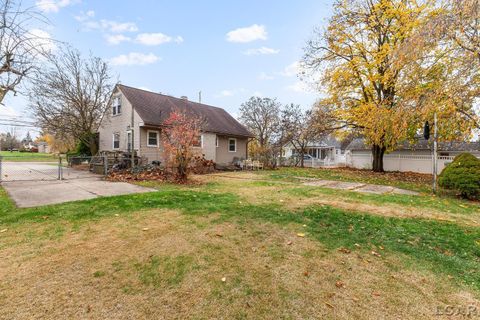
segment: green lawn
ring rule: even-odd
[[[297,168],[287,167],[272,171],[267,170],[255,172],[259,175],[278,180],[297,181],[302,178],[312,178],[329,180],[344,181],[359,182],[372,184],[387,185],[420,192],[431,192],[431,179],[430,175],[402,173],[375,173],[368,170],[359,170],[343,168]]]
[[[257,220],[283,225],[294,224],[300,226],[305,224],[308,236],[327,246],[331,251],[345,246],[351,250],[368,251],[383,247],[385,254],[404,254],[412,258],[416,265],[451,277],[480,291],[480,271],[477,266],[480,261],[480,228],[426,219],[409,219],[371,215],[366,212],[352,212],[325,205],[313,205],[294,211],[284,208],[281,203],[273,202],[260,204],[250,203],[237,194],[230,192],[221,192],[223,181],[203,186],[183,187],[161,184],[158,192],[152,193],[104,198],[29,209],[15,209],[4,191],[0,191],[0,228],[21,224],[36,223],[51,223],[55,221],[70,221],[78,224],[116,215],[156,208],[181,210],[186,215],[199,216],[218,215],[217,221],[232,221],[247,225]],[[439,210],[448,210],[469,215],[479,212],[480,206],[473,204],[467,205],[453,201],[447,203],[437,202],[428,197],[364,195],[347,192],[341,192],[364,201],[389,202],[393,201],[401,205],[416,206],[432,206]],[[339,192],[337,191],[299,187],[287,187],[285,192],[296,197],[317,197],[324,192]],[[258,190],[269,187],[269,183],[253,182]],[[251,182],[243,182],[235,188],[251,188]]]
[[[3,161],[24,162],[41,162],[58,161],[58,157],[54,155],[50,154],[37,153],[23,152],[0,151],[0,155],[3,159]]]

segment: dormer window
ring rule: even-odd
[[[112,114],[115,115],[121,114],[121,101],[120,97],[114,97],[112,103]]]

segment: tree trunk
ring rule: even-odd
[[[386,148],[378,145],[373,145],[372,148],[372,154],[373,158],[372,169],[375,172],[384,172],[383,162],[383,158]]]
[[[301,164],[301,168],[304,168],[304,151],[305,151],[302,147],[301,152],[301,159],[300,157]]]

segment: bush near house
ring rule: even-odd
[[[458,191],[462,197],[472,199],[480,197],[480,160],[471,154],[467,153],[463,153],[455,157],[454,161],[444,169],[439,177],[439,183],[440,187],[450,190]]]

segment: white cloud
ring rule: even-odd
[[[257,40],[267,40],[267,33],[264,25],[260,25],[255,24],[249,27],[239,28],[231,31],[226,34],[226,40],[230,42],[234,42],[243,43],[249,42]]]
[[[244,88],[241,88],[237,89],[227,89],[223,90],[213,96],[217,97],[215,98],[229,97],[233,96],[239,93],[245,92],[245,90]]]
[[[117,66],[123,66],[144,65],[151,64],[161,60],[161,58],[152,53],[145,54],[136,52],[132,52],[127,54],[123,54],[116,57],[110,59],[110,64]]]
[[[138,35],[137,34],[136,41],[138,43],[149,46],[154,46],[173,41],[171,37],[162,33],[142,33]]]
[[[45,52],[51,51],[56,49],[56,46],[50,34],[47,32],[43,30],[39,29],[33,29],[29,30],[29,35],[32,39],[33,44],[34,43],[35,47],[39,49],[41,51],[47,51]]]
[[[18,117],[19,115],[13,108],[8,106],[2,105],[0,105],[0,116],[11,118]]]
[[[90,21],[84,21],[83,26],[88,30],[97,30],[110,32],[114,33],[131,32],[137,32],[138,28],[135,23],[131,22],[120,22],[109,20],[103,19],[99,21],[88,20]]]
[[[310,91],[306,83],[301,81],[298,81],[293,84],[286,87],[286,89],[294,92],[301,93],[305,93],[310,92]]]
[[[253,96],[258,97],[263,97],[264,96],[262,92],[258,91],[254,91],[253,94]]]
[[[275,49],[263,46],[263,47],[251,49],[249,49],[245,51],[244,52],[245,55],[266,55],[277,54],[281,51],[276,49]]]
[[[92,10],[86,11],[88,12],[81,11],[80,14],[74,17],[76,21],[82,22],[86,21],[94,17],[95,17],[95,12]]]
[[[47,13],[52,12],[57,13],[62,8],[73,4],[79,2],[79,0],[36,0],[35,4],[42,12]]]
[[[301,67],[300,62],[296,61],[285,67],[283,71],[278,74],[280,74],[284,76],[289,77],[297,76],[301,71]]]
[[[274,77],[264,72],[262,72],[258,75],[258,79],[261,80],[273,80],[274,78]]]
[[[105,37],[108,43],[113,45],[117,45],[123,42],[127,42],[131,41],[131,38],[126,36],[122,34],[117,34],[113,35],[105,35]]]

